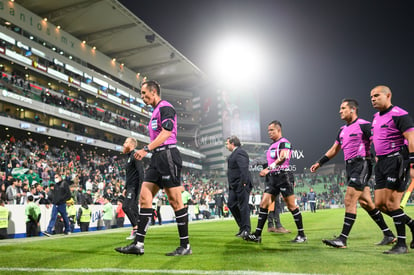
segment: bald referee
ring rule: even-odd
[[[385,254],[403,254],[408,252],[406,241],[406,224],[411,230],[413,239],[410,244],[410,248],[414,248],[414,220],[409,217],[400,206],[401,199],[406,188],[405,171],[409,172],[412,181],[414,178],[414,124],[412,119],[408,112],[397,106],[393,106],[391,102],[392,94],[390,88],[383,85],[379,85],[371,90],[370,94],[372,106],[378,111],[374,116],[372,126],[373,143],[378,161],[375,170],[375,203],[380,210],[392,217],[395,225],[398,237],[397,242],[390,250],[384,251]],[[408,141],[408,146],[405,145],[405,140]]]

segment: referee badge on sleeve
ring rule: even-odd
[[[151,122],[151,126],[152,130],[156,130],[158,127],[157,120],[155,119],[154,118]]]
[[[270,157],[273,159],[277,158],[276,157],[276,151],[278,150],[274,149],[271,149],[270,152]]]

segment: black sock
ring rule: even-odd
[[[356,214],[349,213],[345,213],[343,228],[341,233],[340,238],[345,241],[346,241],[354,223],[356,218]]]
[[[389,211],[384,211],[386,212],[382,211],[381,212],[392,218],[392,216]]]
[[[298,206],[295,210],[291,211],[292,214],[298,231],[298,235],[302,236],[303,237],[305,236],[303,226],[302,216]]]
[[[406,214],[404,212],[405,216],[405,224],[411,228],[412,229],[414,229],[414,220],[410,219],[412,218],[410,217]]]
[[[398,210],[390,211],[390,215],[392,216],[397,233],[397,245],[400,246],[406,246],[406,232],[405,228],[406,220],[406,215],[402,209],[396,209]]]
[[[185,207],[177,211],[175,211],[176,220],[179,234],[180,242],[180,246],[186,248],[189,243],[188,228],[188,216],[187,207]]]
[[[151,222],[152,214],[152,208],[141,208],[139,214],[139,220],[137,232],[136,231],[135,244],[138,242],[139,242],[143,243],[146,235],[147,230]]]
[[[256,236],[261,236],[263,228],[267,220],[268,214],[268,209],[266,208],[259,208],[258,222],[257,227],[255,233]]]
[[[405,224],[410,227],[412,234],[413,239],[412,237],[413,241],[414,239],[414,220],[412,220],[409,216],[405,214]]]
[[[394,237],[393,233],[392,232],[386,224],[382,214],[381,213],[377,208],[374,209],[370,211],[367,211],[371,218],[375,221],[382,231],[385,236],[390,236]]]

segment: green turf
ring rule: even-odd
[[[190,238],[194,255],[182,257],[168,257],[163,255],[175,249],[178,244],[177,230],[175,225],[150,228],[146,240],[144,256],[124,255],[114,252],[114,247],[127,245],[128,241],[124,239],[129,233],[128,229],[107,231],[103,234],[75,234],[63,237],[44,237],[25,239],[0,241],[0,268],[23,267],[28,268],[47,268],[51,271],[40,271],[35,273],[63,273],[51,269],[90,269],[115,268],[135,270],[195,270],[202,271],[239,270],[276,272],[319,274],[412,274],[414,265],[412,260],[414,252],[403,255],[385,255],[381,252],[391,247],[378,247],[373,244],[381,240],[382,234],[375,224],[362,209],[358,209],[358,217],[349,238],[347,249],[335,249],[322,244],[321,239],[330,238],[335,234],[339,234],[342,226],[344,209],[335,209],[331,210],[322,210],[315,213],[303,212],[305,231],[308,237],[307,243],[297,244],[289,243],[296,235],[295,225],[289,212],[281,215],[282,223],[293,233],[281,235],[264,232],[262,244],[248,243],[234,236],[237,230],[234,220],[221,220],[205,222],[194,222],[190,224]],[[9,271],[0,269],[1,274],[18,274],[24,271]],[[395,228],[390,218],[386,216],[386,221],[395,233]],[[405,210],[409,215],[414,216],[414,207],[409,207]],[[411,242],[412,236],[407,227],[407,243]],[[257,218],[252,218],[252,228],[256,226]],[[96,273],[106,273],[101,271]]]

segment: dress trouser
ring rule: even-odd
[[[233,188],[229,190],[228,206],[237,223],[239,227],[240,231],[245,231],[250,232],[251,229],[250,218],[249,198],[250,190],[245,188],[241,188],[240,192],[236,192]]]

